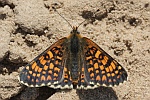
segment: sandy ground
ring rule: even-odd
[[[149,100],[150,96],[150,79],[149,75],[150,71],[150,0],[121,0],[117,1],[107,0],[51,0],[0,0],[0,68],[0,100]],[[56,7],[59,12],[63,16],[74,26],[79,25],[82,21],[87,20],[79,28],[81,35],[89,38],[95,42],[108,53],[120,63],[122,64],[127,71],[129,76],[128,81],[119,86],[111,88],[103,87],[91,90],[55,90],[47,87],[35,88],[29,88],[25,86],[20,84],[17,77],[22,68],[29,62],[53,43],[59,39],[68,36],[70,33],[71,29],[64,19],[63,19],[54,11],[53,11],[52,7]]]

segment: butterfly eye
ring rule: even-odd
[[[71,34],[79,34],[81,33],[77,30],[73,30],[72,29]]]

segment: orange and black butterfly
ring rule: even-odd
[[[26,85],[31,87],[35,87],[48,86],[53,88],[70,89],[74,88],[79,89],[91,89],[96,88],[100,86],[112,86],[119,85],[119,83],[122,83],[127,80],[127,73],[123,67],[115,60],[108,54],[95,43],[91,40],[85,37],[82,37],[78,31],[77,32],[77,27],[73,27],[73,29],[70,34],[69,37],[65,37],[59,40],[39,55],[32,61],[28,64],[25,67],[20,74],[19,78],[20,82]]]

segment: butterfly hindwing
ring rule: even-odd
[[[85,43],[84,47],[83,45],[84,51],[83,49],[84,55],[84,57],[85,61],[83,66],[84,68],[84,78],[86,82],[83,82],[84,88],[95,88],[102,85],[105,86],[112,86],[119,85],[119,83],[123,83],[126,79],[127,81],[127,73],[123,67],[108,54],[103,50],[95,43],[89,39],[85,37],[82,38],[83,44]],[[87,84],[85,85],[84,85],[85,83]]]
[[[27,64],[20,74],[20,79],[21,83],[22,83],[28,86],[32,87],[49,86],[54,88],[61,87],[57,85],[66,85],[63,82],[65,78],[64,75],[64,65],[65,59],[64,54],[65,46],[63,46],[66,40],[66,38],[62,38],[64,39],[61,39],[55,43],[42,53],[38,56],[32,61],[28,64]]]

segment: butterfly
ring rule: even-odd
[[[30,87],[35,87],[48,86],[55,89],[59,88],[62,89],[92,89],[96,88],[100,86],[115,86],[120,84],[127,80],[127,73],[123,67],[115,60],[101,48],[95,43],[91,40],[85,37],[82,37],[78,31],[78,27],[73,27],[73,29],[68,37],[65,37],[59,40],[52,45],[34,59],[28,64],[24,67],[24,68],[20,73],[19,78],[20,82]]]

